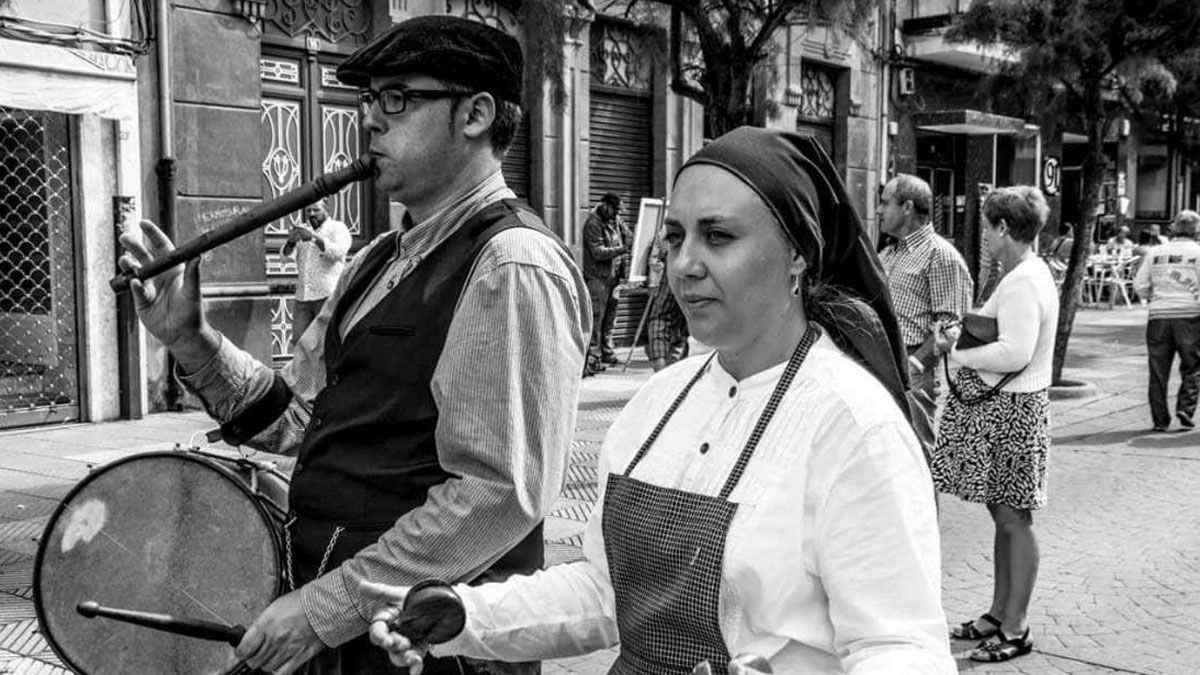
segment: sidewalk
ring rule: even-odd
[[[1200,563],[1200,529],[1194,514],[1200,499],[1200,433],[1148,434],[1150,423],[1145,401],[1144,310],[1081,310],[1071,344],[1067,376],[1095,383],[1099,394],[1095,398],[1057,401],[1052,404],[1054,444],[1049,506],[1036,515],[1043,563],[1031,615],[1036,654],[1003,665],[975,664],[964,659],[972,644],[953,643],[963,673],[1195,673],[1200,662]],[[132,453],[168,449],[213,426],[201,413],[166,413],[136,421],[27,430],[0,434],[0,673],[66,673],[37,631],[30,584],[37,538],[54,506],[92,467]],[[635,360],[626,373],[616,368],[584,381],[565,490],[546,522],[548,563],[579,558],[582,528],[596,496],[596,462],[604,432],[650,371],[644,361]],[[991,526],[984,508],[948,498],[942,500],[944,603],[951,622],[985,612],[991,593]],[[616,650],[546,664],[545,675],[592,675],[606,672]]]

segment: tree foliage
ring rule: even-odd
[[[1085,133],[1089,141],[1083,164],[1080,222],[1075,224],[1074,243],[1061,292],[1061,308],[1054,355],[1053,379],[1061,383],[1063,363],[1081,293],[1089,242],[1092,240],[1106,162],[1103,143],[1116,120],[1170,100],[1179,90],[1180,60],[1200,43],[1200,3],[1195,0],[983,0],[975,2],[946,36],[951,40],[1000,47],[1009,58],[998,65],[998,72],[987,81],[986,92],[995,101],[1020,104],[1027,114],[1057,127]]]
[[[670,42],[671,84],[673,91],[703,105],[711,126],[708,132],[715,136],[742,125],[763,123],[773,103],[770,86],[777,77],[774,67],[775,39],[780,30],[790,24],[829,25],[857,36],[868,24],[878,0],[617,0],[626,14],[636,13],[638,6],[650,7],[649,16],[659,16],[654,7],[668,9],[669,21],[664,34]]]

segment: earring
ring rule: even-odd
[[[800,297],[802,290],[802,276],[799,274],[793,274],[791,277],[791,294],[795,297]]]

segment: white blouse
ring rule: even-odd
[[[823,335],[811,350],[730,499],[739,504],[727,537],[721,587],[720,627],[731,656],[748,651],[768,658],[776,673],[955,674],[940,597],[940,550],[932,484],[919,446],[905,418],[882,386]],[[484,659],[518,661],[576,656],[616,644],[619,640],[601,521],[606,475],[623,471],[662,415],[708,356],[696,356],[656,374],[626,406],[606,437],[599,463],[600,497],[585,529],[584,560],[494,584],[455,587],[467,604],[468,626],[458,638],[433,650],[439,655],[458,654]],[[718,495],[785,367],[784,363],[738,382],[714,360],[631,476],[648,483],[713,496]]]
[[[998,339],[992,343],[964,350],[952,349],[950,358],[960,364],[977,370],[987,386],[994,386],[1006,373],[1024,370],[1003,387],[1003,391],[1034,392],[1044,390],[1051,385],[1053,353],[1059,310],[1059,299],[1052,275],[1044,261],[1036,256],[1031,256],[1008,272],[997,285],[992,295],[977,313],[997,319]]]

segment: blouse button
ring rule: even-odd
[[[395,284],[395,280],[393,279],[389,280],[387,284],[387,288],[390,289],[394,288]]]
[[[736,396],[737,392],[737,388],[736,386],[732,386],[729,390],[729,397],[732,398]]]
[[[700,454],[706,454],[710,447],[708,442],[705,442],[700,445],[699,450]]]

